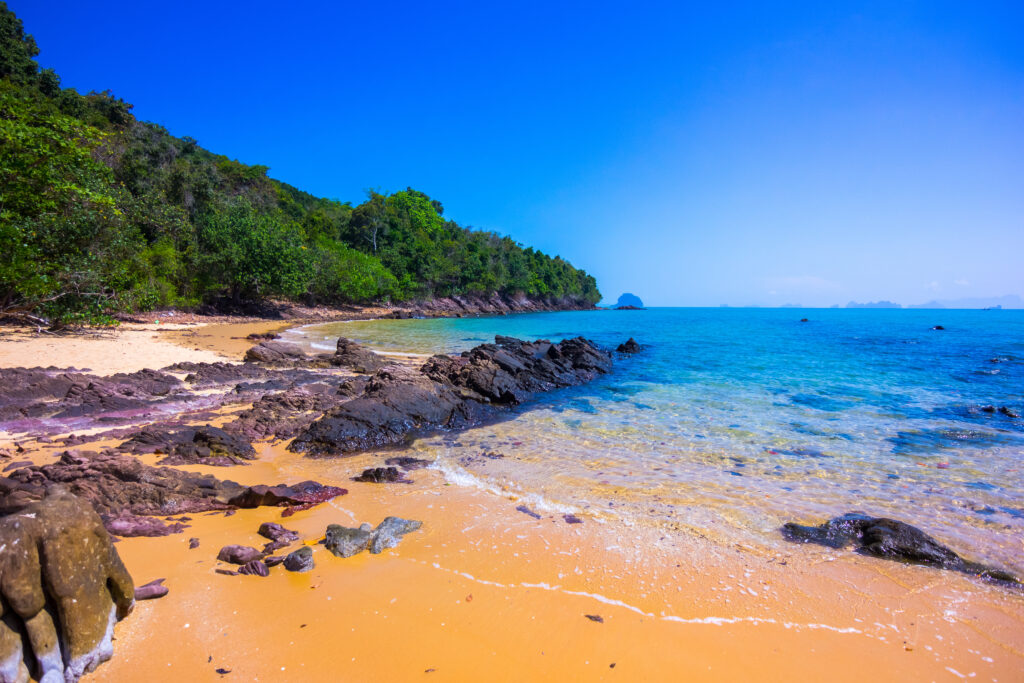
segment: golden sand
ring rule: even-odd
[[[278,483],[312,479],[349,488],[350,494],[283,520],[274,507],[194,516],[183,535],[122,540],[117,547],[138,585],[162,577],[171,592],[162,599],[139,603],[134,613],[116,626],[115,656],[88,679],[97,681],[188,680],[232,680],[294,681],[513,680],[903,681],[950,680],[1018,681],[1024,679],[1024,596],[955,574],[803,546],[780,546],[778,552],[723,544],[692,533],[585,518],[582,524],[567,524],[561,515],[542,511],[538,521],[516,510],[515,496],[449,484],[439,470],[412,471],[413,484],[374,485],[349,480],[364,468],[382,464],[378,455],[324,461],[288,453],[281,444],[261,444],[254,464],[229,468],[185,467],[246,483]],[[266,520],[297,530],[314,549],[315,569],[300,575],[275,567],[268,578],[217,575],[216,553],[225,544],[263,545],[255,530]],[[378,523],[389,514],[423,521],[423,527],[383,554],[338,559],[316,544],[328,524]],[[132,369],[165,341],[152,337],[133,337],[124,369]],[[211,348],[238,357],[228,348],[240,331],[213,330]],[[48,364],[28,362],[0,356],[6,365]],[[198,549],[189,550],[189,537],[201,539]]]

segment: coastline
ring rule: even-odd
[[[859,557],[850,552],[817,553],[801,545],[770,555],[750,547],[724,546],[695,533],[610,523],[585,515],[582,524],[567,524],[560,515],[543,511],[539,521],[516,510],[517,494],[452,484],[436,469],[412,472],[413,485],[352,483],[351,476],[380,462],[373,454],[322,461],[285,452],[282,444],[257,443],[259,457],[250,465],[227,469],[192,465],[180,468],[249,483],[311,479],[348,487],[350,494],[282,521],[275,509],[240,510],[235,516],[197,515],[182,535],[123,539],[117,547],[138,585],[164,576],[171,593],[161,600],[139,603],[134,614],[116,626],[115,656],[87,680],[177,677],[218,681],[217,667],[245,677],[274,680],[410,678],[428,673],[453,680],[488,679],[595,680],[623,677],[760,680],[899,678],[1013,680],[1024,664],[1024,601],[1021,596],[951,573]],[[246,334],[294,326],[296,321],[212,324],[157,331],[146,326],[116,331],[99,340],[58,337],[0,343],[1,365],[62,364],[84,352],[72,343],[97,344],[92,356],[113,372],[128,371],[177,350],[174,362],[201,353],[234,360]],[[255,543],[259,523],[278,520],[315,543],[328,523],[376,523],[390,514],[424,521],[424,528],[387,553],[339,559],[316,547],[316,569],[307,574],[275,573],[266,578],[214,574],[216,549],[228,543]],[[29,457],[42,463],[63,449],[43,447]],[[188,550],[188,538],[200,537],[200,548]],[[139,456],[151,465],[156,456]]]

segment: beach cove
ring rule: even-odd
[[[409,472],[410,484],[353,483],[350,478],[396,454],[393,450],[339,459],[310,458],[285,451],[282,444],[259,443],[252,465],[229,468],[182,466],[248,484],[310,479],[347,488],[349,494],[283,520],[272,507],[193,517],[184,533],[158,538],[126,538],[116,545],[137,584],[165,577],[169,596],[141,603],[115,630],[115,656],[89,677],[94,680],[171,676],[207,681],[237,675],[271,681],[329,678],[401,680],[426,675],[456,680],[488,679],[603,680],[614,676],[722,680],[860,679],[869,674],[877,678],[1013,680],[1022,667],[1024,604],[1019,594],[952,572],[909,566],[811,546],[763,542],[758,534],[737,534],[733,525],[707,525],[700,516],[678,514],[674,525],[662,509],[642,517],[635,512],[655,498],[606,483],[603,495],[628,510],[611,512],[564,494],[564,485],[545,489],[528,475],[546,442],[530,443],[539,430],[521,425],[580,396],[548,396],[510,420],[445,437],[420,439],[400,454],[435,460],[435,467]],[[268,578],[217,575],[215,555],[224,544],[256,544],[256,529],[265,521],[278,521],[314,545],[315,570],[300,575],[276,569]],[[339,559],[315,545],[328,524],[376,524],[388,514],[423,521],[423,527],[389,552]],[[225,356],[237,360],[240,328],[209,326],[188,330],[204,336],[213,354],[221,337]],[[388,353],[428,352],[423,343],[391,341],[385,327],[376,340],[361,332],[349,335]],[[997,560],[998,553],[981,556],[927,525],[925,529],[974,559]],[[534,324],[511,317],[450,323],[485,326]],[[61,450],[41,443],[29,458],[44,463]],[[194,342],[171,330],[151,336],[155,343]],[[153,351],[139,338],[124,370]],[[545,325],[576,321],[586,314],[554,314]],[[391,326],[431,326],[438,321],[380,321]],[[317,336],[316,327],[284,332],[285,338]],[[282,327],[279,322],[247,327],[245,333]],[[625,360],[603,382],[615,387]],[[42,348],[32,347],[42,366],[49,364]]]

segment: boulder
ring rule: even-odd
[[[115,621],[128,615],[134,606],[134,585],[98,515],[87,502],[76,497],[62,487],[52,487],[42,499],[14,511],[0,519],[0,617],[0,681],[25,681],[30,673],[39,681],[76,681],[113,655],[112,633]]]

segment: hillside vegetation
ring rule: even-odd
[[[236,304],[274,297],[329,304],[398,301],[460,295],[521,294],[540,299],[590,305],[601,299],[594,278],[558,257],[551,257],[491,232],[471,230],[444,218],[441,203],[411,188],[391,194],[372,193],[359,205],[314,196],[267,176],[266,166],[246,165],[206,150],[191,138],[177,138],[159,125],[135,119],[131,106],[108,91],[83,94],[62,86],[57,74],[36,64],[38,47],[5,3],[0,3],[0,317],[22,317],[52,322],[101,321],[113,313],[214,302]]]

